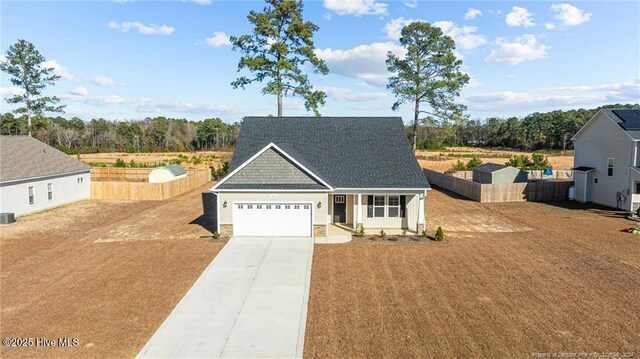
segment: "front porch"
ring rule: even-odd
[[[358,229],[363,228],[367,234],[378,234],[382,229],[389,234],[401,234],[403,230],[407,230],[407,232],[421,234],[425,226],[424,203],[426,192],[422,191],[404,191],[384,193],[371,191],[364,193],[333,193],[328,195],[328,234],[354,234]]]

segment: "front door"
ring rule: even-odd
[[[333,223],[346,223],[346,195],[334,195],[333,210]]]

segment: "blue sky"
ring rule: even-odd
[[[329,65],[330,74],[325,76],[310,75],[313,85],[327,93],[327,105],[320,110],[323,115],[385,116],[400,115],[408,122],[412,117],[411,105],[392,112],[393,96],[385,87],[387,76],[384,60],[388,51],[401,52],[396,38],[402,26],[414,20],[423,20],[439,26],[457,42],[457,54],[463,58],[463,70],[473,78],[458,100],[467,105],[471,118],[522,115],[532,112],[597,106],[609,103],[640,102],[640,2],[571,2],[553,1],[509,2],[325,0],[305,2],[304,17],[321,27],[315,36],[316,52]],[[4,53],[19,38],[33,42],[62,78],[48,93],[57,95],[67,107],[65,117],[77,116],[86,120],[99,117],[122,120],[161,115],[197,120],[217,116],[228,122],[239,121],[243,116],[275,114],[275,97],[261,95],[259,83],[244,90],[233,90],[229,83],[235,79],[239,54],[230,49],[228,36],[248,33],[251,29],[246,17],[250,10],[261,10],[265,4],[260,1],[86,1],[4,1],[0,2],[1,20],[0,50]],[[284,115],[306,115],[302,101],[298,98],[286,98]],[[0,84],[3,98],[17,92],[3,73]],[[3,101],[2,112],[12,109]]]

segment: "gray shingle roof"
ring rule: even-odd
[[[492,173],[505,168],[509,167],[511,166],[492,163],[485,163],[471,169],[475,171],[486,173]]]
[[[608,109],[601,109],[600,111],[604,112],[605,114],[613,120],[624,130],[635,140],[640,140],[640,130],[636,129],[625,129],[623,125],[624,121],[617,115],[612,111],[618,110],[614,108],[612,109],[606,108]]]
[[[230,169],[231,172],[268,144],[273,142],[318,176],[335,188],[430,188],[429,184],[409,146],[404,127],[400,117],[248,117],[243,120],[238,141]]]
[[[187,173],[185,169],[181,165],[175,164],[170,164],[172,165],[168,165],[164,166],[158,168],[161,169],[165,169],[169,171],[175,176],[177,177],[178,176],[183,175]]]
[[[286,190],[300,189],[307,190],[327,190],[327,188],[320,184],[237,184],[223,183],[218,189],[263,189]]]
[[[76,159],[46,144],[28,136],[0,136],[0,182],[5,182],[26,179],[52,176],[71,173],[86,172],[90,171],[91,167]]]

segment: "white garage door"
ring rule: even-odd
[[[268,203],[234,203],[233,210],[233,234],[236,236],[311,236],[312,224],[312,212],[310,203]]]

